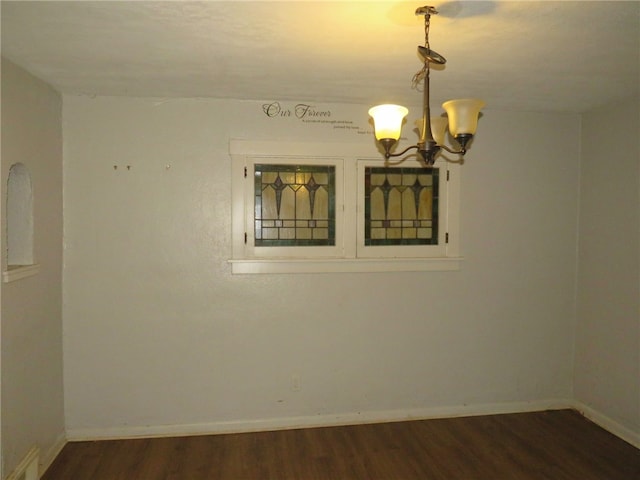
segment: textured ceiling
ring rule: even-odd
[[[260,100],[296,100],[369,104],[384,102],[419,104],[421,95],[410,88],[411,77],[421,67],[415,47],[424,43],[423,18],[413,15],[420,2],[236,1],[229,2],[75,1],[1,1],[2,55],[64,92],[97,95],[172,97],[209,97]],[[437,103],[449,98],[478,97],[487,101],[487,108],[582,112],[638,94],[640,82],[640,2],[457,1],[433,3],[441,13],[431,18],[430,46],[448,59],[445,69],[431,71],[432,100]]]

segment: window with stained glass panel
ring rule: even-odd
[[[232,140],[230,146],[232,165],[232,273],[252,273],[371,272],[443,270],[457,270],[461,264],[459,215],[460,182],[459,165],[439,162],[431,169],[423,169],[409,161],[400,165],[388,166],[378,157],[370,158],[370,149],[360,144],[309,143]]]
[[[282,246],[331,246],[336,244],[335,193],[335,167],[330,165],[320,165],[254,164],[254,243],[255,247]]]
[[[419,245],[438,245],[438,204],[439,169],[371,167],[366,167],[364,174],[364,244],[368,246]]]

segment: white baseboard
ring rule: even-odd
[[[633,431],[607,416],[595,410],[589,406],[578,401],[574,401],[573,408],[580,412],[584,416],[600,426],[601,427],[630,444],[640,449],[640,433]]]
[[[574,402],[566,399],[552,399],[536,401],[455,406],[447,407],[434,407],[406,410],[391,410],[303,416],[188,424],[151,426],[131,426],[96,428],[67,428],[67,440],[74,441],[152,437],[187,436],[194,435],[250,432],[345,425],[455,417],[530,412],[535,411],[574,408]]]
[[[39,477],[38,467],[39,459],[39,450],[37,446],[33,446],[27,453],[12,472],[8,476],[6,480],[37,480]]]
[[[58,437],[54,443],[40,459],[39,471],[39,475],[43,476],[44,474],[67,443],[67,436],[63,433]]]

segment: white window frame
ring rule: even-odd
[[[460,255],[460,165],[439,160],[434,165],[440,169],[439,206],[439,244],[420,246],[365,246],[363,236],[364,230],[362,214],[364,210],[364,166],[384,166],[384,160],[371,145],[230,140],[230,153],[232,164],[232,255],[230,261],[232,274],[287,273],[429,271],[459,270],[463,259]],[[253,167],[255,163],[276,164],[288,163],[329,164],[336,166],[336,247],[257,247],[253,245],[254,232],[253,215],[254,203],[253,192],[254,186]],[[402,166],[418,166],[417,161],[408,158]]]
[[[247,238],[244,248],[244,255],[249,258],[326,258],[344,258],[343,248],[344,242],[342,238],[344,229],[337,227],[343,225],[344,202],[343,195],[344,191],[342,176],[344,160],[340,158],[303,157],[253,156],[246,156],[244,164],[246,171],[245,181],[246,185],[244,189],[245,197],[244,205],[246,205],[245,213],[247,217],[245,221]],[[252,213],[254,202],[254,164],[301,165],[329,165],[335,167],[335,182],[336,186],[335,213],[336,232],[334,246],[254,246],[255,230]]]

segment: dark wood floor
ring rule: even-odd
[[[338,427],[331,427],[271,432],[166,438],[79,442],[67,444],[42,480],[187,480],[213,479],[236,480],[247,479],[348,480],[352,479],[383,480],[640,480],[640,451],[570,410],[542,412]]]

